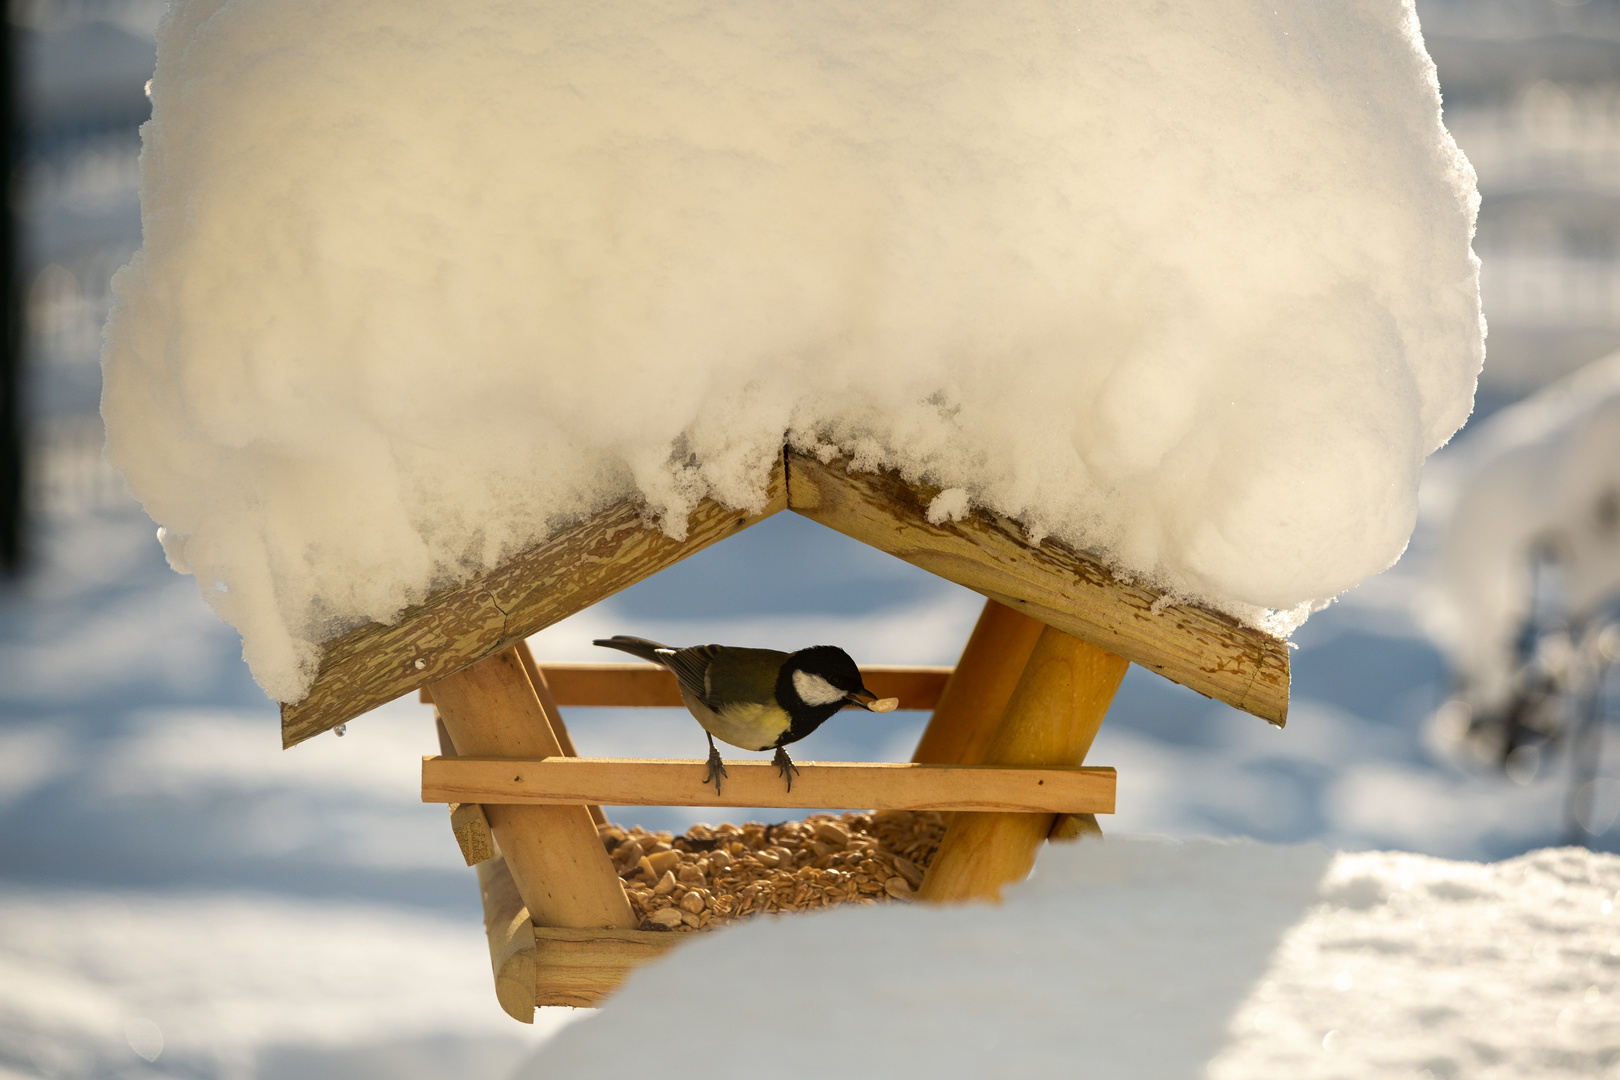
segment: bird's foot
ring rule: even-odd
[[[708,770],[703,781],[706,784],[712,781],[716,788],[716,795],[721,792],[721,778],[729,775],[726,770],[716,748],[711,743],[711,750],[707,762]]]
[[[783,747],[777,747],[773,762],[779,770],[779,775],[786,779],[788,792],[791,792],[793,776],[800,772],[799,768],[793,763]]]

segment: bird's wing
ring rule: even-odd
[[[789,654],[774,650],[742,648],[725,648],[713,656],[706,672],[705,701],[715,708],[741,704],[776,704],[776,685],[783,666],[789,658]]]
[[[702,702],[711,709],[715,708],[709,693],[709,671],[716,657],[722,651],[720,646],[712,644],[678,649],[661,648],[658,652],[658,661],[674,673],[683,691]]]

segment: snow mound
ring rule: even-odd
[[[239,631],[256,678],[281,701],[304,695],[322,641],[494,564],[590,510],[633,495],[675,536],[700,497],[754,507],[782,440],[928,479],[952,494],[931,511],[943,520],[974,504],[1008,514],[1188,598],[1206,599],[1257,623],[1338,593],[1397,558],[1412,527],[1419,466],[1467,416],[1482,355],[1472,170],[1441,125],[1437,82],[1410,3],[1219,2],[1162,6],[1053,0],[978,2],[647,0],[631,4],[265,0],[178,0],[162,23],[141,167],[144,247],[117,278],[103,366],[110,454],[163,532],[170,560]]]
[[[486,945],[475,915],[458,919],[364,903],[215,893],[108,892],[26,888],[9,881],[0,894],[0,1076],[7,1080],[125,1076],[273,1080],[356,1080],[367,1077],[413,1080],[506,1075],[543,1036],[568,1019],[561,1009],[539,1016],[536,1034],[520,1029],[491,1005]]]
[[[851,908],[748,925],[698,940],[634,975],[598,1016],[563,1030],[514,1078],[634,1076],[654,1060],[661,1078],[711,1080],[768,1074],[790,1080],[844,1071],[864,1076],[1226,1078],[1348,1076],[1590,1076],[1609,1066],[1620,1027],[1613,1001],[1620,988],[1619,858],[1577,849],[1547,850],[1489,866],[1400,853],[1331,854],[1319,847],[1110,839],[1106,844],[1050,846],[1030,883],[1011,889],[1003,906]]]
[[[1606,604],[1620,600],[1620,353],[1587,366],[1494,415],[1459,445],[1441,475],[1444,527],[1424,615],[1426,627],[1451,655],[1477,704],[1500,706],[1513,692],[1520,627],[1531,613],[1534,557],[1545,557],[1556,567],[1559,592],[1553,605],[1579,629]]]

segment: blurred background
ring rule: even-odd
[[[546,1009],[531,1032],[494,1006],[474,875],[462,865],[442,807],[419,804],[417,757],[436,748],[428,709],[404,700],[283,754],[276,711],[247,676],[236,637],[164,563],[150,523],[102,458],[98,357],[112,274],[140,245],[137,158],[160,3],[149,0],[14,0],[9,9],[11,98],[7,349],[0,371],[0,878],[0,1077],[503,1077],[572,1012]],[[1291,720],[1284,732],[1133,669],[1090,759],[1120,769],[1120,809],[1108,832],[1237,836],[1490,860],[1565,842],[1620,852],[1616,602],[1620,535],[1620,366],[1603,360],[1620,347],[1620,4],[1612,0],[1420,0],[1419,12],[1445,95],[1446,121],[1478,171],[1489,355],[1474,418],[1425,471],[1421,525],[1402,561],[1313,617],[1296,638]],[[628,631],[677,643],[842,644],[864,662],[952,663],[980,608],[978,597],[786,513],[534,638],[541,658],[594,659],[590,637]],[[666,710],[574,710],[569,723],[583,754],[700,757],[705,745],[689,718]],[[803,759],[907,759],[923,717],[843,715],[801,745]],[[617,820],[678,829],[710,812],[623,810]]]

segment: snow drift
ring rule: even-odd
[[[590,510],[634,496],[674,535],[699,497],[754,507],[782,440],[937,482],[1175,592],[1279,628],[1398,557],[1412,526],[1419,465],[1466,417],[1482,355],[1472,171],[1441,124],[1437,83],[1410,3],[1219,2],[1161,7],[1069,0],[978,2],[647,0],[627,4],[269,0],[178,0],[162,23],[142,160],[143,249],[117,278],[104,362],[109,453],[164,533],[169,559],[240,632],[256,678],[274,698],[302,696],[323,640],[493,564]]]
[[[1110,839],[1105,844],[1051,845],[1029,883],[1009,888],[1005,906],[856,907],[758,922],[705,937],[636,972],[598,1015],[562,1030],[514,1080],[610,1078],[637,1074],[650,1061],[669,1080],[728,1080],[759,1075],[808,1080],[840,1071],[863,1076],[1212,1078],[1412,1076],[1588,1076],[1613,1067],[1620,946],[1615,933],[1620,857],[1577,849],[1546,850],[1488,866],[1400,853],[1334,854],[1321,847]]]

